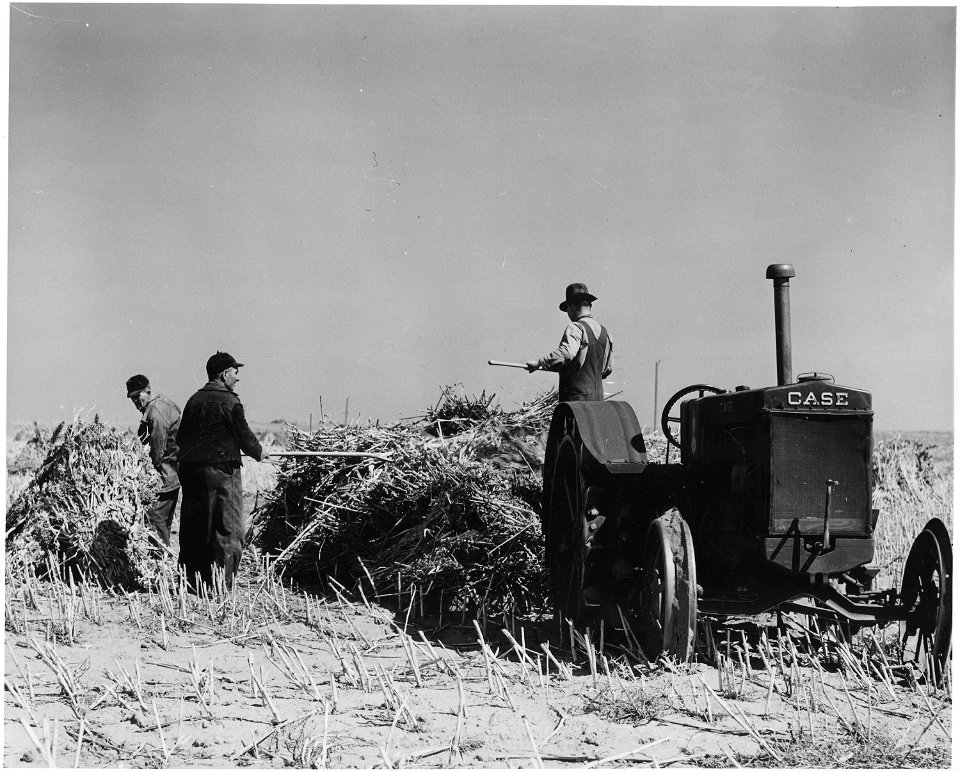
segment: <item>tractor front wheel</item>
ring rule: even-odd
[[[952,548],[947,528],[941,520],[934,518],[927,523],[912,545],[904,567],[899,600],[907,611],[907,618],[900,626],[901,661],[915,669],[939,687],[943,684],[944,671],[949,657],[952,620]]]
[[[682,662],[687,662],[692,657],[696,633],[697,605],[696,563],[690,528],[676,508],[672,508],[651,522],[645,543],[641,576],[641,639],[644,652],[649,659],[654,660],[664,653],[674,656]]]

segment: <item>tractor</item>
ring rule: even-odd
[[[773,282],[777,369],[776,386],[724,389],[701,383],[678,390],[663,406],[660,425],[668,444],[665,462],[650,462],[635,411],[625,401],[559,402],[552,416],[543,466],[543,509],[546,559],[556,619],[581,627],[607,622],[609,629],[632,629],[648,659],[667,654],[687,662],[694,654],[699,618],[717,620],[792,612],[854,628],[898,623],[903,660],[940,683],[951,651],[952,551],[949,531],[940,519],[931,519],[917,536],[904,563],[899,589],[874,589],[875,532],[879,513],[872,506],[873,471],[872,398],[868,391],[838,385],[831,376],[816,372],[792,376],[789,288],[796,271],[788,264],[769,265],[765,277]]]

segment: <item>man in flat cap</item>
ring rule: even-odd
[[[567,314],[570,321],[564,331],[558,348],[538,360],[529,360],[525,364],[528,371],[545,370],[559,373],[559,401],[603,401],[602,380],[610,375],[613,369],[613,346],[607,330],[592,317],[592,304],[597,298],[589,292],[584,283],[574,283],[567,286],[565,299],[558,307]]]
[[[177,464],[178,449],[176,439],[180,418],[180,411],[177,405],[162,395],[153,393],[148,378],[138,373],[126,381],[127,396],[142,414],[138,435],[142,443],[149,446],[150,459],[160,477],[161,483],[158,499],[148,513],[148,521],[165,545],[170,546],[170,533],[180,489]]]
[[[241,477],[241,450],[259,462],[269,457],[248,426],[242,405],[235,391],[241,365],[228,353],[217,351],[206,363],[208,383],[191,396],[184,408],[177,437],[180,453],[180,477],[183,490],[181,513],[179,562],[185,569],[191,584],[195,587],[198,578],[209,586],[212,582],[214,564],[223,570],[226,587],[231,588],[239,566],[246,529],[242,500]]]

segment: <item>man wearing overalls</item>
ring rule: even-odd
[[[592,304],[597,298],[589,293],[585,284],[573,283],[566,288],[566,298],[558,307],[568,315],[570,322],[564,331],[559,347],[540,359],[527,361],[525,365],[528,371],[545,370],[559,373],[559,401],[603,401],[602,380],[610,375],[613,369],[612,342],[606,329],[591,316]]]

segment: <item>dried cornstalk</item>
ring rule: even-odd
[[[379,600],[393,598],[411,617],[437,611],[510,617],[543,607],[546,592],[539,515],[542,434],[548,424],[555,398],[550,392],[510,413],[493,407],[489,397],[462,398],[449,391],[432,413],[432,423],[422,421],[384,426],[322,426],[310,434],[291,427],[289,443],[294,451],[327,451],[389,454],[391,461],[335,457],[296,457],[284,460],[275,490],[254,517],[254,537],[259,546],[276,556],[275,568],[291,579],[331,578],[342,588],[363,581]],[[429,431],[439,420],[443,427],[443,442]]]

